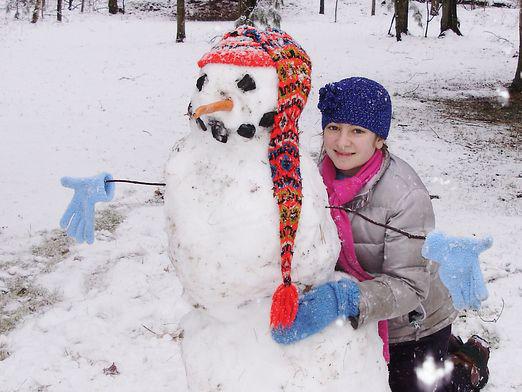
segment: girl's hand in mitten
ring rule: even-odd
[[[303,339],[322,330],[332,322],[340,317],[345,318],[358,316],[359,312],[359,303],[360,291],[357,283],[347,279],[343,279],[337,282],[331,282],[321,285],[302,296],[300,300],[297,314],[294,322],[290,327],[286,328],[279,327],[272,329],[272,337],[277,343],[284,344],[290,344]]]
[[[114,183],[105,182],[112,179],[111,175],[107,173],[102,173],[96,176],[85,178],[62,177],[61,184],[66,187],[74,189],[74,195],[67,209],[63,215],[60,222],[60,226],[65,229],[68,235],[75,238],[78,243],[86,242],[90,244],[94,242],[94,206],[96,202],[105,201],[109,201],[113,198],[114,192]]]

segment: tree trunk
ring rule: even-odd
[[[68,3],[68,10],[72,10],[72,8],[73,0],[69,0]]]
[[[323,14],[324,16],[324,0],[320,0],[320,5],[319,14]]]
[[[240,21],[245,23],[250,19],[250,15],[255,7],[257,2],[257,0],[240,0],[239,3],[239,15],[240,13],[239,19]]]
[[[371,16],[374,16],[375,15],[376,5],[376,0],[372,0]]]
[[[36,0],[35,3],[35,5],[32,16],[32,23],[36,23],[37,22],[39,17],[40,11],[42,4],[42,0]]]
[[[57,21],[61,22],[62,20],[62,0],[57,0]]]
[[[108,0],[109,13],[112,14],[117,14],[118,12],[118,4],[117,0]]]
[[[509,89],[514,92],[522,92],[522,0],[520,0],[519,3],[519,45],[518,64],[513,81]]]
[[[395,0],[395,15],[396,37],[397,41],[401,41],[401,34],[408,34],[408,16],[409,0]]]
[[[177,31],[176,42],[180,43],[183,42],[186,37],[185,32],[185,0],[177,0]]]
[[[446,30],[450,30],[454,31],[457,35],[462,36],[462,34],[459,29],[459,24],[457,14],[457,0],[442,0],[442,8],[441,27],[441,31],[439,36],[443,36]]]

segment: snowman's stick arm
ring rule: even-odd
[[[115,182],[123,183],[127,183],[143,185],[160,186],[166,186],[166,183],[160,183],[146,182],[130,180],[116,179],[112,179],[110,180],[105,180],[106,183],[117,183]]]
[[[371,223],[381,227],[386,228],[406,236],[411,239],[420,239],[425,240],[427,236],[423,235],[413,234],[397,228],[386,224],[375,221],[360,213],[350,208],[343,206],[328,206],[325,208],[334,209],[338,209],[343,210],[346,212],[352,213]]]

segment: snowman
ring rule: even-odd
[[[292,345],[278,345],[270,335],[271,327],[288,327],[295,317],[298,295],[315,286],[337,279],[334,270],[340,247],[337,231],[329,212],[326,191],[315,163],[299,145],[298,120],[310,90],[311,63],[306,53],[289,35],[277,30],[261,31],[251,27],[242,26],[227,34],[198,62],[200,72],[189,107],[191,132],[174,147],[166,169],[165,205],[170,256],[184,289],[184,296],[194,307],[182,320],[183,335],[182,352],[189,391],[319,391],[356,390],[363,386],[370,391],[388,391],[387,372],[376,322],[355,330],[341,319],[319,333]]]

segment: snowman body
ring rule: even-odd
[[[375,323],[356,330],[344,322],[333,324],[320,333],[289,346],[278,345],[270,336],[269,317],[272,293],[281,282],[279,215],[274,195],[267,149],[270,131],[269,118],[277,103],[277,76],[274,68],[208,64],[202,68],[191,104],[192,109],[227,97],[235,103],[232,111],[204,115],[197,121],[191,120],[191,132],[174,147],[166,171],[167,184],[165,202],[170,256],[184,289],[184,295],[195,307],[181,322],[184,333],[182,349],[189,391],[298,391],[302,390],[329,391],[366,386],[372,391],[388,390],[386,365],[382,357],[382,346]],[[302,291],[334,279],[334,269],[340,248],[337,230],[328,210],[326,191],[316,165],[301,147],[300,166],[302,179],[303,201],[292,261],[292,281]]]

